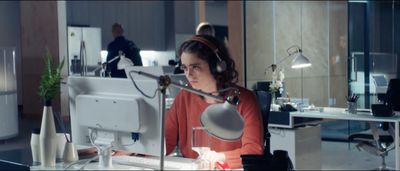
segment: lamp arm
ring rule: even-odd
[[[120,56],[115,56],[115,57],[110,60],[111,61],[106,61],[106,63],[110,63],[118,59]]]
[[[160,86],[167,88],[169,85],[180,88],[198,95],[200,95],[212,98],[218,100],[223,101],[227,100],[220,96],[216,96],[209,93],[203,92],[204,91],[194,89],[186,85],[183,85],[179,83],[172,81],[168,75],[164,75],[158,76],[148,73],[141,71],[136,71],[132,70],[128,73],[131,74],[132,72],[135,73],[148,77],[159,81]]]
[[[204,96],[212,98],[218,100],[223,101],[227,100],[225,99],[224,98],[220,96],[216,96],[208,93],[202,92],[204,91],[194,89],[186,85],[182,85],[173,81],[171,81],[171,84],[172,86],[180,88],[193,93],[195,94]]]
[[[280,64],[286,60],[294,54],[300,52],[302,52],[301,48],[297,45],[293,45],[291,46],[286,50],[288,54],[287,56],[286,56],[282,59],[276,63],[268,66],[265,70],[265,75],[267,71],[267,70],[271,68],[274,64],[276,66]],[[296,51],[292,52],[290,50],[294,48],[296,48]]]
[[[287,54],[288,52],[289,56],[295,54],[293,53],[302,52],[302,49],[297,45],[293,45],[287,49]],[[288,51],[293,48],[296,48],[296,51],[292,52]]]

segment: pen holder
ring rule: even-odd
[[[357,112],[357,104],[358,103],[354,102],[347,101],[347,104],[348,112],[352,114],[356,114]]]
[[[78,160],[78,155],[77,150],[74,144],[75,143],[70,142],[66,142],[64,148],[63,158],[64,162],[69,163],[69,162],[73,162]]]

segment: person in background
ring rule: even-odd
[[[207,22],[202,22],[197,26],[196,31],[196,35],[207,35],[215,37],[217,37],[219,36],[216,36],[216,32],[214,26]],[[229,44],[228,39],[226,36],[223,39],[223,40],[225,44],[226,47],[227,45],[227,48]],[[221,40],[222,42],[222,39]]]
[[[235,69],[235,64],[232,58],[231,58],[225,45],[212,36],[204,35],[197,35],[182,43],[178,52],[181,62],[181,67],[191,87],[198,90],[220,96],[226,96],[230,93],[217,91],[228,88],[237,88],[240,93],[239,98],[238,111],[244,119],[244,128],[242,137],[238,140],[230,141],[225,141],[213,136],[210,137],[210,151],[206,152],[205,157],[213,166],[217,162],[224,162],[232,169],[242,167],[240,155],[245,154],[263,154],[263,128],[261,111],[258,105],[256,97],[253,92],[236,84],[238,80],[238,73]],[[201,114],[210,104],[223,103],[212,98],[200,96],[185,90],[181,90],[177,95],[171,107],[166,114],[166,146],[167,154],[171,154],[177,145],[183,157],[192,158],[197,158],[198,154],[191,149],[192,132],[192,128],[201,126],[200,121]],[[226,68],[221,70],[216,66],[220,64],[225,61]]]
[[[125,55],[125,57],[131,60],[135,66],[142,66],[142,60],[140,54],[140,50],[133,41],[128,40],[123,36],[124,30],[122,25],[118,23],[114,23],[112,26],[112,35],[114,39],[110,44],[109,42],[107,49],[108,53],[107,58],[107,62],[108,62],[117,56],[118,56],[120,51]],[[128,78],[127,77],[124,70],[118,70],[117,65],[120,59],[117,59],[107,65],[106,70],[106,74],[110,74],[111,77],[126,78]]]
[[[197,26],[196,31],[196,35],[207,35],[215,37],[215,31],[214,27],[209,23],[207,22],[202,22]]]

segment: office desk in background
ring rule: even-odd
[[[299,112],[301,111],[291,112],[288,116],[288,121],[289,125],[273,124],[269,124],[269,127],[276,128],[290,129],[294,129],[296,124],[294,124],[296,119],[301,118],[310,118],[328,120],[326,119],[337,120],[352,120],[356,121],[385,122],[390,122],[394,123],[395,127],[395,136],[394,140],[395,146],[395,169],[400,171],[400,156],[399,141],[400,139],[399,134],[399,130],[400,116],[396,115],[392,117],[374,117],[371,113],[363,112],[357,112],[357,114],[351,114],[347,112],[344,108],[323,108],[322,112],[318,111],[309,111]]]

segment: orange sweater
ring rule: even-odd
[[[242,166],[240,155],[243,154],[263,154],[263,127],[261,114],[255,95],[250,91],[242,87],[238,87],[240,92],[240,101],[237,109],[244,119],[244,129],[243,134],[240,140],[232,141],[224,141],[212,136],[210,142],[211,150],[218,152],[223,152],[226,157],[226,163],[232,168],[241,168]],[[200,126],[200,115],[209,105],[198,95],[182,90],[176,97],[173,104],[166,114],[166,142],[167,154],[171,153],[177,144],[183,156],[189,158],[197,158],[197,153],[191,150],[191,128]]]

